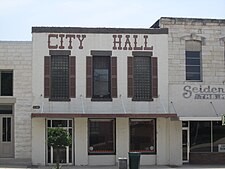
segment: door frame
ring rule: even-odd
[[[15,156],[15,152],[14,137],[14,119],[12,114],[0,114],[0,122],[1,120],[0,125],[1,125],[0,128],[1,133],[0,140],[0,145],[1,143],[0,147],[3,146],[5,145],[3,144],[11,144],[11,146],[10,146],[12,153],[11,151],[11,155],[7,156],[3,157],[5,156],[0,157],[1,158],[14,158]],[[11,118],[11,140],[9,143],[8,141],[4,142],[2,140],[2,133],[3,127],[2,129],[3,118]]]
[[[52,120],[51,121],[52,124],[52,121],[57,120],[68,120],[67,123],[69,123],[69,120],[72,120],[72,127],[63,127],[61,128],[68,129],[72,129],[72,154],[70,155],[72,155],[71,159],[72,157],[72,161],[70,164],[68,157],[69,159],[69,148],[67,145],[66,150],[66,163],[60,163],[60,165],[73,165],[75,163],[74,152],[74,146],[75,148],[74,141],[74,119],[70,118],[72,119],[63,118],[57,119],[59,118],[47,118],[46,121],[46,128],[45,126],[46,134],[46,141],[48,137],[47,129],[51,127],[48,127],[48,120]],[[46,164],[49,165],[53,165],[56,163],[53,163],[53,147],[50,147],[51,151],[50,149],[51,158],[50,161],[51,161],[49,164],[48,159],[48,149],[47,140],[46,143]]]
[[[187,122],[187,126],[182,126],[182,162],[185,163],[189,163],[189,159],[190,149],[190,129],[189,131],[190,127],[189,129],[190,124],[189,121],[185,121]],[[186,153],[187,157],[187,160],[184,160],[183,157],[183,132],[186,131],[187,133],[187,139],[186,137],[187,143],[186,142],[187,148],[187,153],[186,151],[187,155]]]

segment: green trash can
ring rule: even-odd
[[[129,169],[139,169],[140,167],[140,159],[141,153],[139,152],[129,152]]]

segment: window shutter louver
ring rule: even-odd
[[[157,66],[158,68],[157,61],[157,57],[152,57],[152,96],[153,98],[157,98],[158,96],[158,73]]]
[[[70,56],[69,59],[69,94],[70,98],[75,98],[76,96],[76,65],[75,67],[76,63],[76,57],[74,56]]]
[[[49,98],[51,94],[51,78],[50,80],[51,74],[51,57],[49,56],[45,56],[44,59],[44,96],[45,98]]]
[[[127,78],[128,82],[127,81],[128,85],[128,87],[127,85],[128,89],[127,91],[128,93],[128,97],[133,97],[133,57],[128,57],[127,67],[128,79]]]
[[[86,59],[86,96],[87,98],[91,98],[92,96],[92,58],[91,56],[87,56]]]
[[[111,57],[111,97],[113,98],[117,98],[117,57]]]

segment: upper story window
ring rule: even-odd
[[[202,70],[201,50],[202,46],[200,41],[199,41],[189,40],[191,41],[186,41],[185,46],[185,55],[186,73],[186,80],[189,81],[201,81],[202,79],[202,73],[201,68]]]
[[[157,58],[155,57],[150,57],[152,56],[152,52],[133,52],[133,57],[128,57],[128,97],[132,97],[133,102],[134,101],[152,101],[154,97],[157,97],[158,93],[157,88],[158,84],[157,69]]]
[[[0,70],[0,96],[13,96],[13,71],[4,70]]]
[[[113,97],[114,98],[117,97],[117,59],[116,57],[112,57],[112,52],[110,51],[91,51],[92,56],[88,56],[86,61],[87,65],[86,70],[87,75],[86,78],[86,97],[91,97],[93,101],[111,101]]]
[[[110,56],[94,56],[93,59],[93,98],[111,98],[111,87],[110,70]]]
[[[44,93],[45,97],[50,99],[52,101],[69,101],[71,97],[72,98],[75,97],[75,57],[73,56],[68,56],[70,55],[70,51],[50,51],[50,56],[45,56],[45,69],[44,74],[45,72],[44,87]]]

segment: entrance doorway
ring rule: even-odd
[[[61,127],[68,131],[68,132],[72,137],[73,138],[73,120],[68,120],[54,119],[50,119],[48,120],[47,121],[47,128]],[[72,140],[72,145],[60,149],[60,153],[59,160],[61,164],[73,164],[73,139]],[[56,150],[54,148],[47,145],[47,162],[48,164],[52,164],[56,163]]]
[[[189,143],[189,129],[188,125],[189,127],[189,122],[187,121],[183,121],[182,124],[182,157],[183,163],[188,163],[189,161],[189,154],[190,150]]]
[[[13,158],[14,156],[14,144],[13,137],[13,124],[12,115],[6,115],[0,114],[0,147],[0,158]]]

